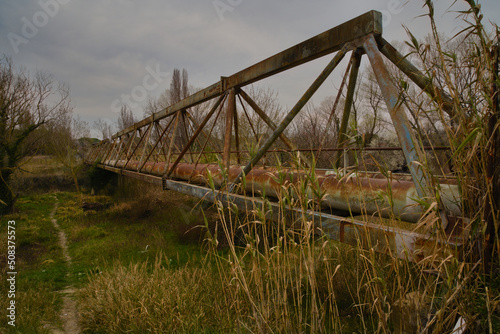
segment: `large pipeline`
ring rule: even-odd
[[[310,182],[307,191],[309,198],[319,200],[322,206],[338,210],[342,210],[358,214],[376,214],[386,218],[396,217],[404,221],[417,223],[425,211],[417,202],[418,196],[414,183],[410,181],[381,179],[352,175],[341,178],[332,171],[318,170],[315,174],[315,185]],[[248,192],[265,194],[267,196],[278,197],[288,185],[297,185],[300,180],[304,180],[307,176],[306,172],[290,169],[283,169],[279,171],[275,169],[254,168],[245,178],[245,190]],[[179,163],[169,177],[202,185],[209,185],[209,172],[214,186],[221,187],[226,183],[225,176],[229,182],[234,180],[242,170],[242,166],[230,166],[226,177],[217,164],[197,164]],[[446,214],[450,216],[459,216],[461,212],[459,205],[460,201],[458,185],[440,182],[438,189]],[[166,172],[165,162],[147,162],[140,172],[162,177]],[[124,168],[126,161],[106,161],[106,165],[118,168]],[[139,161],[129,161],[125,169],[133,171],[137,171],[139,167]],[[313,186],[318,187],[319,191],[313,192]],[[321,194],[320,200],[314,194]]]

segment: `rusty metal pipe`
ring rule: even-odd
[[[304,152],[317,153],[342,151],[346,149],[342,148],[304,148],[300,149],[271,149],[266,152],[271,153],[288,153],[297,151],[298,152]],[[404,150],[400,147],[351,147],[345,150],[349,151],[400,151]],[[450,150],[450,146],[424,146],[423,149],[428,150],[435,151]],[[224,152],[220,150],[211,150],[206,152],[201,151],[187,152],[186,154],[196,154],[208,153],[221,154]],[[251,152],[250,150],[233,150],[230,152],[235,154],[240,153],[245,153],[247,154]],[[173,154],[179,154],[178,152]],[[210,141],[212,144],[214,142]],[[162,154],[165,156],[167,154]]]
[[[379,215],[385,218],[395,217],[405,221],[414,223],[418,222],[424,213],[421,207],[414,199],[418,198],[414,182],[408,181],[381,179],[372,178],[353,174],[349,177],[340,178],[333,170],[324,170],[316,172],[317,185],[319,189],[308,188],[307,193],[309,199],[317,200],[324,208],[328,207],[332,209],[342,210],[356,214]],[[307,172],[293,169],[269,169],[255,168],[245,176],[245,191],[278,198],[289,187],[297,186],[301,180],[308,178]],[[170,176],[174,179],[183,180],[202,185],[209,185],[209,178],[217,188],[225,185],[226,181],[233,182],[241,172],[242,166],[231,166],[226,173],[228,181],[217,164],[199,164],[179,163],[173,170]],[[440,192],[447,214],[454,216],[459,216],[461,212],[459,205],[458,185],[442,183],[440,187]],[[165,166],[165,162],[148,162],[143,168],[144,172],[152,175],[161,176]],[[126,169],[136,171],[139,161],[131,161],[127,164]],[[117,161],[118,168],[123,168],[126,161]],[[315,198],[314,193],[320,193],[322,198]]]
[[[417,233],[402,229],[382,225],[375,222],[357,220],[354,218],[338,216],[326,213],[287,206],[283,207],[280,203],[266,202],[260,198],[239,195],[226,192],[215,192],[208,188],[172,180],[166,180],[160,177],[115,168],[103,165],[98,167],[126,176],[161,186],[165,189],[169,189],[213,203],[219,202],[226,206],[237,207],[243,211],[253,207],[261,207],[265,206],[271,209],[266,212],[266,219],[278,222],[283,221],[283,216],[292,227],[297,223],[299,227],[305,221],[312,222],[321,229],[322,233],[331,239],[356,246],[370,249],[406,260],[417,262],[429,256],[444,258],[451,253],[458,255],[468,234],[459,234],[449,237],[445,243],[431,235]],[[440,249],[436,249],[436,244],[440,244]]]

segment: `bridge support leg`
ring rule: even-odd
[[[370,35],[366,39],[363,45],[369,59],[389,112],[400,143],[402,147],[409,169],[416,187],[417,194],[421,200],[428,201],[435,198],[430,192],[429,180],[427,179],[422,166],[425,157],[423,152],[418,143],[418,140],[411,128],[411,126],[403,107],[402,97],[398,92],[396,87],[392,82],[389,74],[377,45],[374,35]],[[439,210],[444,230],[448,222],[443,210]]]

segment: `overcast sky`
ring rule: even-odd
[[[171,73],[175,67],[188,69],[190,85],[203,88],[218,81],[221,76],[228,76],[274,54],[370,10],[374,9],[384,13],[384,37],[390,41],[403,41],[408,38],[402,25],[407,26],[417,37],[422,38],[428,33],[428,18],[419,16],[426,13],[422,0],[352,0],[348,1],[324,0],[301,1],[295,0],[147,0],[140,1],[123,0],[0,0],[0,52],[12,58],[16,67],[24,67],[33,72],[40,70],[49,73],[70,86],[74,112],[91,125],[98,118],[117,121],[116,108],[124,102],[123,96],[135,93],[136,99],[129,100],[137,117],[142,118],[144,99],[139,98],[144,86],[149,95],[156,96],[169,87]],[[283,104],[290,108],[314,79],[331,56],[294,72],[292,77],[268,80],[264,83],[277,91]],[[435,0],[439,28],[450,37],[464,26],[456,11],[466,8],[463,0],[451,7],[453,0]],[[500,0],[483,0],[481,2],[485,20],[500,22]],[[333,90],[335,83],[334,77],[325,87]]]

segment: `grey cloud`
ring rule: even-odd
[[[147,73],[146,67],[159,65],[163,71],[172,72],[175,67],[188,69],[191,84],[197,87],[204,87],[217,81],[221,75],[229,75],[303,40],[372,9],[388,12],[390,21],[384,28],[387,40],[404,40],[407,36],[401,24],[406,25],[420,37],[428,33],[428,21],[424,18],[414,18],[426,12],[420,0],[411,0],[400,10],[390,12],[395,0],[378,0],[374,1],[352,0],[348,2],[327,0],[307,1],[232,0],[228,3],[239,3],[221,19],[214,6],[214,1],[176,0],[167,1],[153,0],[138,1],[124,0],[85,1],[71,0],[67,5],[61,5],[58,13],[26,44],[21,45],[19,54],[14,53],[6,36],[10,32],[20,33],[23,17],[31,18],[40,8],[37,1],[14,1],[0,0],[0,48],[2,52],[13,57],[15,64],[30,69],[43,69],[70,85],[76,113],[91,122],[99,117],[117,119],[110,108],[111,103],[122,94],[128,94],[136,85],[140,85]],[[318,64],[292,73],[293,81],[280,79],[265,81],[276,85],[284,102],[289,105],[302,94],[304,85],[308,85],[321,69],[321,60]],[[496,0],[483,1],[486,18],[499,18],[500,3]],[[452,30],[456,26],[455,13],[438,17],[444,30]],[[435,1],[439,12],[446,10],[452,0]],[[169,86],[167,81],[149,93],[156,94]],[[136,115],[141,116],[143,111],[138,108]]]

